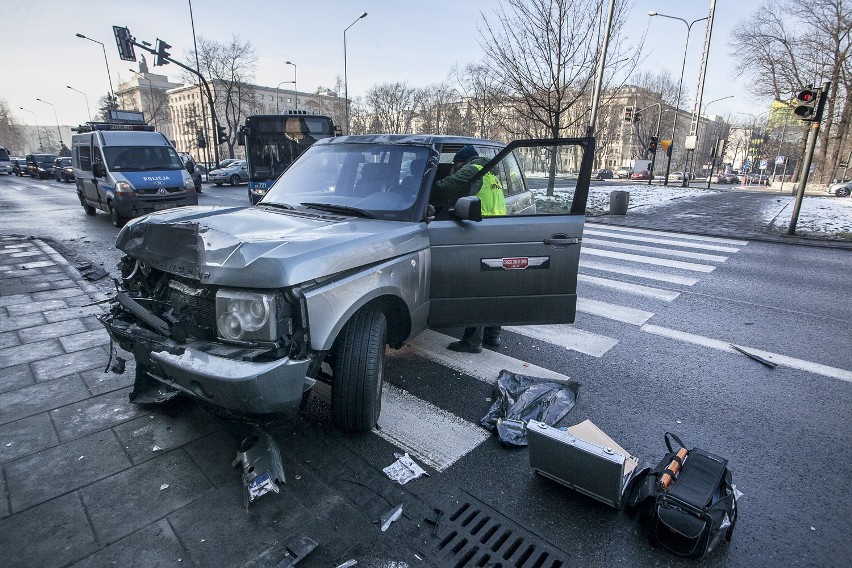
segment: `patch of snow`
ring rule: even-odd
[[[602,185],[591,184],[589,191],[586,214],[590,216],[608,213],[610,205],[610,192],[615,191],[626,191],[630,193],[629,200],[629,208],[640,207],[647,209],[661,204],[665,204],[675,199],[697,196],[719,191],[696,188],[667,187],[658,185],[636,184]],[[573,197],[575,186],[568,187],[555,187],[553,196],[546,196],[546,189],[533,189],[536,203],[544,205],[550,211],[568,211]]]
[[[852,199],[848,198],[804,196],[796,226],[796,232],[801,235],[848,239],[852,238]],[[776,204],[766,206],[761,212],[764,222],[772,229],[785,232],[790,224],[795,203],[795,197],[778,198]]]

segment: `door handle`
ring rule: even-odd
[[[579,238],[570,238],[566,236],[553,236],[555,237],[548,238],[543,241],[545,245],[556,246],[567,246],[580,243]]]

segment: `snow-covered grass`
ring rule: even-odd
[[[593,183],[590,188],[586,211],[588,216],[603,214],[609,212],[610,202],[610,193],[615,190],[630,192],[629,208],[640,206],[651,207],[655,205],[667,203],[675,199],[700,195],[716,191],[712,190],[693,188],[668,187],[653,185],[639,184],[598,185]],[[536,203],[551,211],[564,211],[569,209],[575,187],[555,187],[553,197],[545,196],[545,190],[534,189]]]
[[[796,227],[797,234],[827,238],[852,239],[852,198],[804,196]],[[767,205],[761,212],[764,221],[769,229],[781,232],[787,230],[791,221],[795,202],[795,198],[790,196],[777,199],[775,204]]]

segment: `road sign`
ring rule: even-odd
[[[695,150],[697,145],[697,136],[693,135],[686,136],[684,148],[688,150]]]
[[[759,164],[759,169],[764,170],[768,169],[767,168],[767,160],[761,160]]]
[[[779,155],[775,157],[775,164],[778,165],[783,165],[785,162],[785,156],[781,155]]]

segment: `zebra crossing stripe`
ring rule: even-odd
[[[615,259],[667,267],[707,273],[712,272],[715,268],[715,266],[687,262],[625,253],[614,251],[589,248],[583,246],[580,250],[581,255],[601,256]]]
[[[645,246],[633,243],[626,243],[590,238],[583,238],[583,245],[594,245],[620,249],[627,249],[632,251],[645,252],[662,255],[669,256],[714,262],[725,262],[728,258],[725,256],[708,254],[689,251],[684,251],[651,246]]]
[[[654,313],[634,308],[586,298],[578,297],[577,302],[577,311],[634,325],[642,325],[655,314]]]
[[[374,433],[408,453],[439,472],[443,471],[491,436],[488,431],[386,382],[383,387],[382,409],[377,428]]]
[[[741,248],[705,243],[697,243],[689,242],[667,238],[657,238],[646,236],[641,236],[624,233],[620,234],[608,231],[595,229],[584,229],[584,235],[588,234],[592,235],[612,238],[658,244],[675,246],[683,248],[692,248],[732,253],[738,252]]]
[[[564,347],[565,349],[582,353],[596,357],[601,357],[619,342],[612,338],[582,330],[567,324],[561,325],[511,326],[502,329],[558,346]]]
[[[691,286],[699,282],[699,279],[691,277],[674,274],[666,274],[644,269],[601,262],[581,258],[580,265],[580,269],[588,269],[601,271],[659,281]]]
[[[643,229],[604,224],[586,223],[585,226],[594,228],[627,233],[633,233],[647,235],[668,237],[669,238],[688,239],[694,241],[698,241],[720,243],[735,246],[746,246],[748,241],[717,237],[698,235],[694,235],[647,229]]]
[[[637,284],[582,274],[578,274],[578,282],[582,282],[588,284],[607,288],[623,292],[652,298],[665,301],[670,302],[677,298],[680,294],[679,292],[668,290]]]

